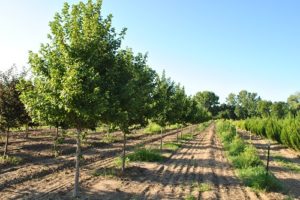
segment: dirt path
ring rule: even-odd
[[[270,141],[271,147],[270,150],[270,161],[269,165],[272,172],[283,184],[286,189],[291,196],[297,199],[300,199],[300,171],[294,171],[288,168],[282,163],[277,161],[276,157],[280,156],[286,159],[292,163],[300,169],[300,156],[299,158],[300,153],[293,150],[285,147],[273,141]],[[257,149],[261,158],[266,165],[267,145],[269,142],[269,140],[260,137],[252,134],[251,142]],[[248,132],[239,130],[239,132],[243,137],[246,141],[250,142],[250,133]]]
[[[38,163],[27,168],[21,168],[16,171],[9,171],[1,175],[0,183],[6,186],[5,188],[0,191],[1,199],[54,199],[52,198],[47,198],[53,194],[58,194],[62,191],[71,189],[73,185],[74,165],[73,157],[70,156],[66,157],[62,157],[54,162],[49,160],[49,163]],[[90,148],[84,154],[85,161],[84,162],[81,171],[81,181],[83,182],[92,178],[91,172],[100,167],[108,167],[112,165],[115,157],[121,152],[122,143],[115,143],[105,148]],[[128,141],[128,148],[132,147],[138,144],[141,145],[153,142],[160,139],[160,135],[149,135],[145,137],[139,137]],[[170,137],[175,135],[176,131],[171,131],[164,134],[164,137]]]
[[[87,184],[82,195],[85,199],[184,199],[188,197],[193,197],[196,199],[235,199],[239,200],[248,199],[273,199],[264,194],[257,194],[246,187],[244,187],[236,177],[233,170],[224,155],[223,149],[215,134],[214,128],[212,125],[209,129],[197,135],[195,139],[187,142],[164,163],[138,163],[127,172],[128,176],[125,178],[98,178]],[[204,185],[209,186],[209,188],[204,189]]]

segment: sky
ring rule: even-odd
[[[148,53],[148,64],[160,74],[164,69],[167,75],[185,87],[187,94],[192,95],[199,91],[209,90],[215,92],[223,103],[230,92],[237,93],[241,90],[247,90],[251,92],[255,92],[264,99],[275,101],[286,101],[288,96],[300,90],[300,1],[296,0],[253,0],[249,1],[231,0],[162,0],[103,0],[102,15],[107,16],[110,12],[113,16],[113,26],[119,31],[124,27],[129,28],[121,47],[130,47],[135,52]],[[14,64],[20,68],[28,65],[28,50],[37,52],[41,43],[48,42],[47,37],[49,30],[48,23],[53,19],[54,13],[60,11],[64,1],[58,0],[52,1],[30,0],[23,1],[19,0],[0,0],[0,70],[4,71]],[[77,3],[77,0],[67,0],[70,4]]]

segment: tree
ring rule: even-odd
[[[26,112],[23,104],[19,98],[20,92],[16,88],[17,85],[21,78],[22,78],[23,74],[17,74],[15,65],[8,70],[9,71],[4,72],[0,72],[0,130],[6,132],[6,137],[4,150],[3,155],[4,157],[7,156],[8,150],[9,139],[9,135],[10,129],[16,127],[20,127],[23,123],[24,119],[28,116]]]
[[[197,92],[195,96],[195,98],[199,105],[205,108],[206,110],[212,114],[212,116],[216,116],[217,114],[217,107],[219,103],[219,98],[214,92],[208,91],[205,91],[201,92]]]
[[[170,124],[171,119],[170,118],[171,114],[169,113],[172,112],[172,106],[171,102],[173,97],[175,93],[175,84],[170,78],[166,78],[165,72],[164,70],[161,77],[157,76],[156,81],[157,84],[154,90],[154,92],[153,96],[154,102],[152,108],[154,111],[154,115],[152,119],[152,121],[153,121],[161,126],[161,143],[160,148],[162,151],[162,145],[163,141],[162,132],[166,125]]]
[[[228,101],[229,101],[232,103],[236,102],[235,111],[235,113],[238,119],[244,119],[249,117],[253,117],[257,116],[257,103],[261,100],[257,93],[252,93],[245,90],[243,90],[239,92],[240,93],[236,96],[236,100],[234,101],[232,93],[230,96],[230,100],[228,97]]]
[[[107,101],[112,103],[103,115],[106,123],[113,123],[121,129],[123,133],[123,142],[122,165],[122,173],[125,170],[126,136],[130,131],[130,126],[136,125],[145,126],[152,113],[150,108],[152,101],[153,92],[155,85],[154,79],[156,75],[155,71],[154,71],[147,66],[147,55],[138,54],[137,56],[134,56],[132,50],[128,49],[119,51],[116,57],[116,60],[113,68],[109,69],[109,77],[110,83],[107,97],[108,97]]]
[[[261,117],[268,118],[266,117],[270,117],[270,115],[272,103],[271,101],[261,100],[259,102],[258,100],[257,109],[258,115]]]
[[[125,33],[124,29],[118,36],[111,24],[112,20],[111,14],[106,18],[101,17],[101,10],[102,0],[97,0],[94,4],[92,0],[88,0],[86,4],[81,2],[70,7],[66,2],[61,12],[56,14],[50,25],[51,32],[48,36],[49,42],[41,45],[39,53],[30,52],[29,61],[32,70],[33,78],[32,85],[42,87],[46,84],[45,88],[41,89],[42,94],[37,96],[34,101],[40,101],[43,106],[33,107],[32,101],[24,97],[24,101],[28,110],[39,109],[35,112],[44,112],[49,118],[53,118],[57,116],[57,112],[52,112],[52,105],[57,104],[58,108],[62,109],[64,113],[64,121],[68,126],[76,129],[76,166],[74,192],[75,198],[78,194],[79,169],[81,150],[81,134],[84,129],[94,129],[102,114],[106,110],[108,103],[106,100],[108,83],[106,78],[108,69],[114,64],[115,57]],[[35,98],[33,94],[31,98]]]
[[[289,96],[287,100],[288,105],[291,113],[293,116],[294,118],[296,115],[300,110],[300,92],[296,92],[295,94]]]
[[[284,102],[274,102],[271,106],[271,116],[277,118],[277,119],[281,119],[285,117],[287,115],[288,111],[288,104]]]

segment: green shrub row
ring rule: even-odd
[[[239,176],[247,186],[260,190],[275,191],[282,189],[282,185],[281,184],[272,173],[266,171],[262,161],[260,159],[258,153],[256,149],[253,145],[246,144],[241,137],[237,134],[235,126],[228,121],[219,121],[216,126],[218,135],[222,142],[229,158],[229,159],[236,170]]]
[[[277,119],[271,118],[250,118],[252,119],[248,119],[241,121],[235,122],[236,125],[240,128],[249,131],[253,132],[255,134],[274,140],[284,145],[292,148],[298,150],[300,150],[300,120],[296,118]]]

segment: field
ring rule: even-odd
[[[83,161],[81,165],[80,190],[79,199],[289,199],[297,199],[299,195],[300,174],[297,170],[299,166],[299,159],[296,152],[278,145],[272,145],[270,169],[278,179],[284,183],[285,189],[277,192],[269,192],[254,190],[244,185],[237,175],[225,152],[222,144],[216,133],[214,123],[203,131],[193,131],[196,127],[188,127],[183,129],[182,137],[177,142],[177,130],[172,130],[163,134],[164,140],[163,159],[156,162],[129,161],[125,173],[121,175],[116,161],[121,152],[122,143],[120,131],[112,134],[114,138],[121,138],[108,142],[103,142],[106,134],[90,133],[83,145]],[[75,149],[75,141],[67,136],[63,144],[60,143],[61,155],[55,158],[52,154],[52,140],[47,130],[32,132],[29,139],[25,140],[19,134],[14,134],[10,148],[11,154],[23,158],[22,162],[16,165],[1,165],[0,186],[1,199],[72,199],[72,194],[74,174],[74,162],[73,153]],[[128,136],[128,153],[132,153],[138,149],[158,149],[160,144],[160,134],[144,134],[142,130]],[[252,138],[252,142],[257,149],[263,161],[265,160],[265,140],[257,137]],[[240,135],[248,142],[247,133],[240,131]],[[283,156],[286,160],[280,160]],[[194,133],[190,134],[191,129]]]

